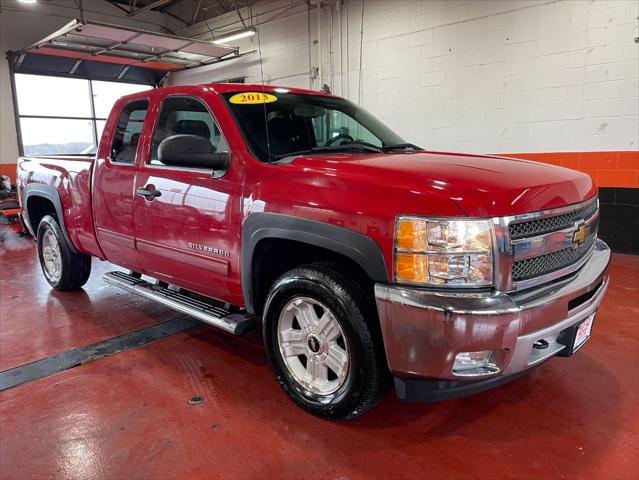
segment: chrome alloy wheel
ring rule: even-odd
[[[279,316],[277,329],[279,350],[286,368],[296,382],[309,393],[324,396],[336,392],[345,382],[349,367],[349,350],[343,330],[332,312],[323,304],[308,297],[296,297],[286,304]]]
[[[62,261],[60,247],[59,243],[53,231],[48,229],[44,234],[42,240],[42,255],[44,263],[44,271],[49,280],[55,282],[60,279],[62,272]]]

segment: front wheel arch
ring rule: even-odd
[[[263,255],[265,242],[277,243],[278,241],[289,242],[288,245],[301,247],[309,252],[311,256],[295,255],[295,251],[289,249],[281,259],[286,268],[281,269],[280,273],[294,266],[317,261],[341,261],[355,267],[355,271],[362,272],[367,281],[388,283],[389,279],[384,257],[380,248],[371,238],[358,232],[327,223],[288,215],[261,212],[252,214],[244,222],[242,233],[242,250],[241,269],[243,294],[247,311],[256,314],[261,314],[264,306],[265,294],[270,287],[269,280],[274,280],[277,276],[265,279],[260,273],[264,269],[259,266],[264,259]]]

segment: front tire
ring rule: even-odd
[[[91,267],[91,257],[87,255],[73,252],[64,235],[56,219],[50,215],[46,215],[41,220],[37,230],[37,242],[39,261],[46,280],[56,290],[65,291],[78,289],[86,283],[90,275]]]
[[[315,263],[288,271],[276,280],[268,294],[263,325],[265,346],[269,360],[279,383],[295,403],[315,415],[335,420],[354,418],[373,406],[381,399],[385,389],[387,373],[382,346],[375,333],[376,311],[361,288],[340,272],[340,265],[332,263]]]

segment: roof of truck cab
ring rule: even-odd
[[[273,92],[286,93],[311,94],[331,96],[332,95],[325,92],[279,86],[256,84],[230,83],[212,83],[204,86],[211,87],[218,93],[255,91],[256,92]]]
[[[278,86],[257,84],[229,83],[212,83],[208,84],[181,85],[155,88],[150,91],[155,92],[163,92],[189,94],[194,95],[206,93],[211,91],[220,94],[232,92],[255,92],[307,94],[329,96],[333,95],[320,91]],[[128,100],[149,97],[149,90],[146,90],[121,97]]]

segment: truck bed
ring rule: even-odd
[[[50,156],[24,156],[18,158],[17,173],[17,184],[21,202],[29,202],[30,192],[44,193],[56,208],[56,215],[62,217],[70,241],[77,251],[104,258],[95,237],[91,199],[91,183],[92,169],[95,157],[86,155],[52,155]],[[36,209],[29,209],[32,218],[24,218],[32,234],[36,234],[39,220]],[[21,205],[24,210],[26,205]]]

